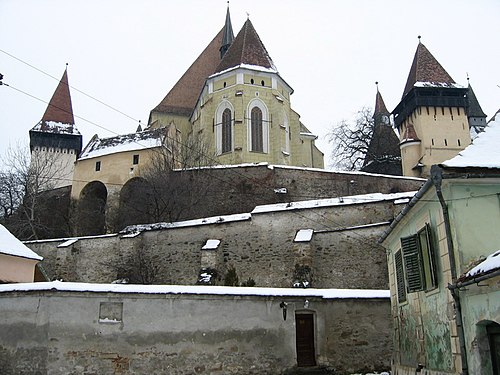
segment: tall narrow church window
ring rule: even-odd
[[[222,116],[222,153],[229,152],[232,150],[232,138],[231,115],[231,110],[228,108],[226,108],[223,113]]]
[[[263,146],[264,142],[263,141],[263,131],[262,112],[260,108],[254,107],[251,111],[251,151],[264,152]]]
[[[134,155],[133,156],[133,164],[135,165],[139,164],[139,156],[140,155],[136,154]]]
[[[100,161],[96,161],[95,167],[95,171],[100,171],[101,169],[101,163]]]

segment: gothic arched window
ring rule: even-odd
[[[232,151],[232,136],[231,115],[231,111],[228,107],[223,111],[222,118],[221,141],[222,153],[228,152]]]
[[[251,151],[264,152],[263,126],[263,122],[262,113],[261,109],[257,107],[253,107],[251,111]]]

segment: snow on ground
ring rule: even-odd
[[[375,298],[379,298],[386,299],[390,298],[390,290],[348,289],[317,289],[309,288],[305,289],[289,288],[270,288],[248,287],[172,285],[145,285],[123,284],[102,284],[53,281],[51,282],[25,283],[6,284],[0,285],[0,293],[4,292],[23,291],[52,290],[74,292],[99,292],[122,293],[163,294],[230,295],[239,296],[243,295],[252,296],[309,297],[317,297],[325,299]]]

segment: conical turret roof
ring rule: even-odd
[[[485,113],[484,113],[470,84],[468,86],[467,96],[468,102],[468,109],[467,113],[468,117],[482,117],[486,118],[487,117]]]
[[[228,6],[226,16],[225,24],[223,33],[221,46],[220,48],[221,54],[221,58],[222,58],[227,50],[230,46],[234,40],[234,36],[231,21],[229,9],[229,4]]]
[[[405,87],[403,97],[418,83],[428,84],[442,86],[453,86],[455,82],[451,77],[424,45],[424,44],[419,41]]]
[[[216,73],[235,67],[242,65],[256,66],[270,70],[277,71],[271,58],[250,20],[248,18],[221,61],[215,71]]]
[[[68,80],[67,70],[65,70],[61,79],[53,95],[41,120],[43,122],[56,122],[58,123],[74,125],[74,118]]]
[[[365,172],[374,173],[396,175],[402,175],[401,162],[401,157],[399,144],[399,140],[394,131],[390,123],[389,118],[390,114],[386,107],[381,94],[377,87],[375,109],[373,114],[374,124],[373,132],[364,161],[363,166],[361,170]]]

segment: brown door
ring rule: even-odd
[[[297,363],[299,367],[310,366],[316,366],[315,358],[314,337],[314,323],[312,314],[296,314],[296,341],[297,359]]]

